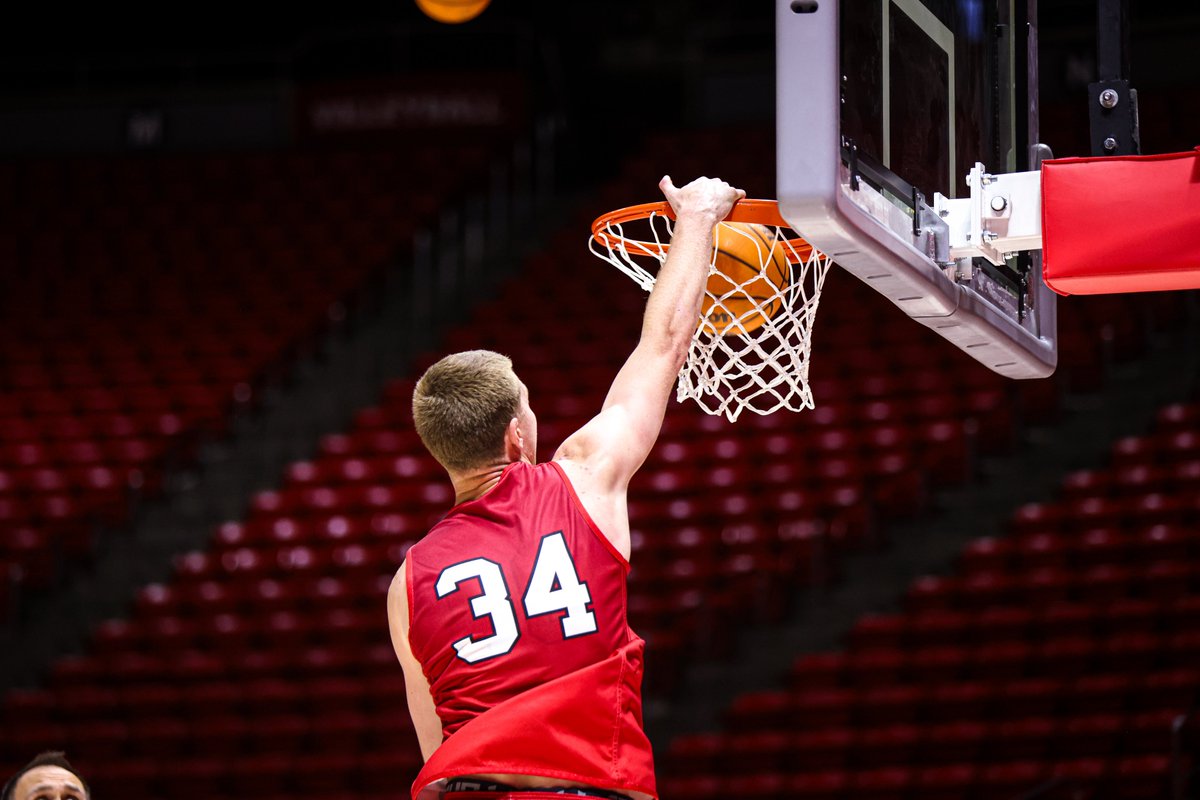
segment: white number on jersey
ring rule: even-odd
[[[524,599],[525,612],[528,618],[566,609],[566,615],[560,618],[564,639],[596,632],[598,628],[594,614],[587,608],[591,601],[590,593],[585,583],[580,582],[574,564],[561,531],[545,536],[542,540]]]
[[[442,598],[458,590],[458,584],[478,577],[483,593],[471,599],[470,603],[473,614],[476,618],[489,617],[494,631],[492,635],[476,640],[468,636],[454,642],[453,646],[459,657],[471,664],[506,654],[511,651],[519,637],[519,633],[507,586],[499,565],[483,558],[477,558],[445,568],[439,576],[436,587],[438,597]]]
[[[463,581],[479,579],[482,593],[469,601],[475,618],[489,617],[494,633],[478,640],[468,636],[454,642],[453,646],[458,656],[469,663],[475,663],[510,653],[520,636],[515,613],[504,575],[499,565],[484,558],[475,558],[446,568],[441,573],[436,584],[437,597],[443,598],[457,591]],[[564,610],[568,612],[561,619],[563,638],[570,638],[597,632],[598,628],[594,613],[587,609],[592,600],[586,584],[580,581],[563,534],[559,531],[543,537],[524,597],[524,607],[527,618]]]

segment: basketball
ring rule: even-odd
[[[779,290],[786,288],[789,277],[789,264],[784,247],[775,243],[774,231],[764,225],[735,223],[721,223],[716,232],[715,271],[708,278],[700,323],[703,330],[713,335],[741,335],[755,331],[779,309]]]
[[[455,24],[469,21],[480,15],[489,4],[490,0],[415,0],[418,7],[430,18],[439,22]]]

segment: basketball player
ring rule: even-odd
[[[0,794],[0,800],[89,800],[90,794],[87,784],[67,760],[64,753],[57,751],[47,751],[39,754],[8,780]]]
[[[483,350],[452,354],[430,367],[415,387],[413,406],[414,425],[426,446],[448,472],[456,493],[456,505],[408,554],[388,593],[390,633],[406,679],[408,704],[426,764],[413,786],[412,797],[544,798],[546,792],[641,800],[656,796],[651,748],[642,728],[641,679],[644,642],[627,627],[625,583],[630,549],[626,486],[658,437],[668,398],[696,328],[713,251],[713,228],[745,194],[716,179],[700,178],[679,189],[665,176],[659,185],[677,216],[671,248],[646,305],[640,340],[612,384],[599,414],[561,444],[551,463],[536,465],[537,423],[527,392],[506,357]]]

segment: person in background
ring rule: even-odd
[[[46,751],[39,754],[7,781],[0,796],[0,800],[91,800],[91,793],[86,782],[61,751]]]

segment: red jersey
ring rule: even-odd
[[[630,567],[586,513],[562,469],[553,462],[535,466],[520,462],[507,466],[496,485],[481,497],[456,507],[406,554],[410,617],[409,642],[429,684],[443,730],[443,740],[413,785],[414,798],[444,779],[473,774],[519,774],[544,776],[620,791],[655,795],[651,749],[642,729],[641,688],[643,643],[626,622],[626,577]]]

